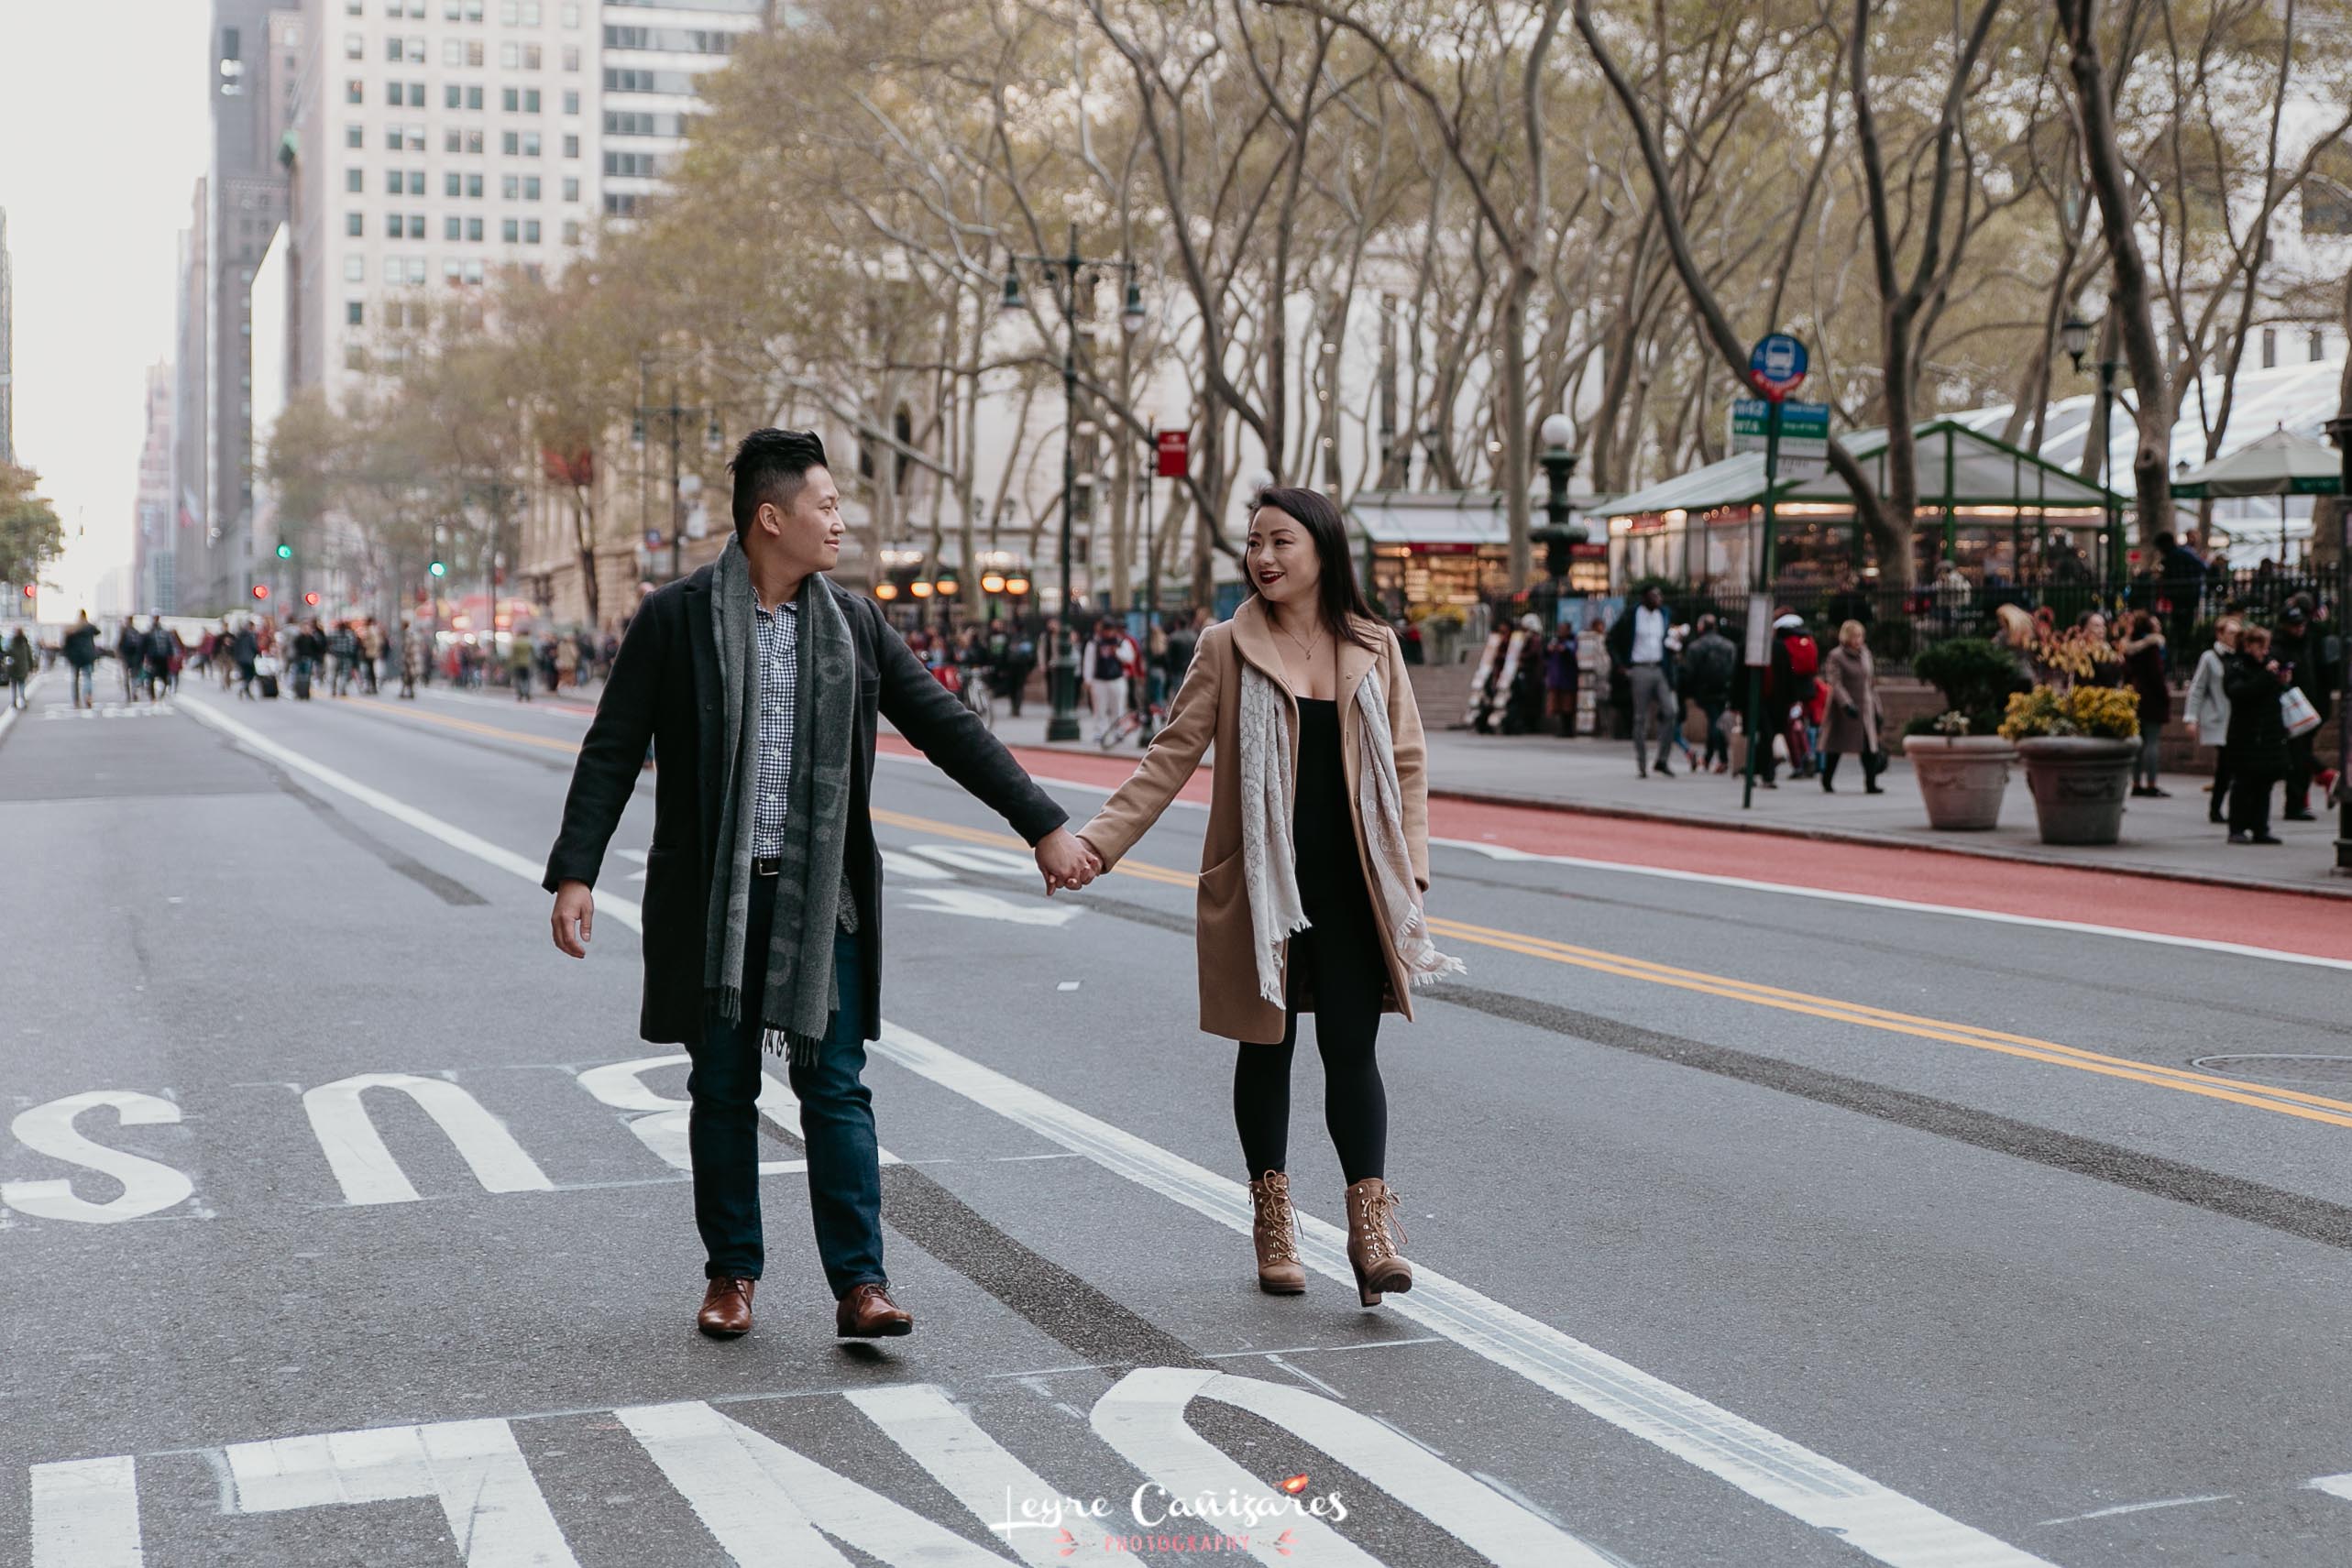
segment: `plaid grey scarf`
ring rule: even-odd
[[[792,1062],[809,1066],[839,1005],[832,949],[840,917],[856,691],[854,652],[845,618],[821,576],[806,577],[797,600],[800,642],[795,739],[788,781],[775,923],[767,959],[762,1015],[767,1049],[788,1049]],[[716,565],[711,605],[726,734],[715,860],[706,931],[705,992],[723,1020],[740,1021],[752,877],[752,824],[756,807],[758,690],[757,603],[741,545],[731,540]]]

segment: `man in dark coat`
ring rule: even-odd
[[[2308,611],[2302,603],[2291,601],[2282,613],[2273,646],[2275,658],[2292,673],[2292,684],[2310,700],[2324,725],[2332,713],[2340,673],[2328,657],[2330,637],[2314,630]],[[2315,729],[2288,738],[2283,816],[2287,821],[2314,820],[2309,803],[2310,788],[2316,768],[2313,747],[2319,732]]]
[[[1034,845],[1048,888],[1083,886],[1100,866],[1065,828],[1066,817],[979,721],[922,667],[870,602],[821,576],[836,563],[843,524],[821,445],[811,433],[764,430],[747,437],[733,460],[735,553],[651,593],[630,623],[583,745],[543,885],[554,894],[553,939],[566,955],[584,957],[594,916],[591,889],[652,740],[659,762],[643,912],[644,980],[640,1034],[649,1042],[686,1045],[695,1063],[688,1082],[696,1214],[708,1255],[700,1329],[717,1338],[750,1329],[752,1288],[762,1273],[757,1134],[765,990],[772,982],[771,933],[808,907],[832,907],[831,888],[786,887],[775,844],[797,769],[847,772],[846,806],[823,824],[841,865],[840,931],[831,935],[835,1003],[824,1035],[793,1042],[788,1081],[799,1101],[815,1226],[842,1336],[905,1334],[913,1320],[888,1299],[883,1268],[878,1156],[869,1092],[861,1081],[866,1043],[880,1034],[881,860],[870,819],[877,714]],[[812,745],[808,713],[839,698],[809,685],[820,660],[797,657],[804,639],[840,636],[835,619],[845,622],[856,693],[841,725],[847,759],[794,755]],[[726,946],[743,941],[740,1003],[706,972],[714,879],[724,892],[740,878],[750,887],[723,905]],[[723,678],[714,618],[742,616],[733,628],[749,666]],[[721,843],[740,823],[752,853],[720,861]],[[749,707],[739,740],[721,716]],[[736,801],[722,799],[730,775],[742,782]],[[742,625],[755,609],[755,646]]]
[[[2289,750],[2279,695],[2292,684],[2292,670],[2271,655],[2270,634],[2266,628],[2248,624],[2240,633],[2238,651],[2225,666],[2224,685],[2231,705],[2227,740],[2231,774],[2228,810],[2230,844],[2276,845],[2281,841],[2270,832],[2270,801],[2272,788],[2289,770]]]

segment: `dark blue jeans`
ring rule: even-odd
[[[861,1081],[865,1060],[861,961],[856,937],[841,932],[834,942],[838,994],[843,1003],[813,1066],[788,1068],[788,1083],[798,1101],[815,1234],[828,1283],[837,1299],[864,1281],[884,1284],[878,1146],[869,1090]],[[764,1067],[759,982],[754,977],[745,987],[744,1021],[730,1025],[709,1016],[688,1077],[689,1126],[697,1224],[707,1252],[706,1277],[761,1277],[764,1265],[759,1192],[758,1100]],[[747,968],[765,965],[774,900],[756,889],[746,935]]]

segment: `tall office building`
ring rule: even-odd
[[[133,596],[140,609],[160,613],[178,613],[172,461],[172,420],[173,367],[167,360],[148,367],[145,398],[145,434],[138,471],[132,569]]]
[[[210,478],[206,455],[206,409],[208,402],[208,181],[200,176],[194,186],[190,224],[179,236],[170,426],[172,530],[163,552],[170,556],[176,606],[196,613],[214,613],[229,607],[210,601],[211,586],[206,580],[212,510],[207,496]]]
[[[12,270],[8,243],[6,212],[0,208],[0,463],[14,463],[13,423]]]
[[[741,36],[765,24],[772,0],[670,0],[666,3],[608,3],[602,5],[601,47],[602,207],[607,215],[625,219],[674,166],[697,103],[699,76],[727,60]]]

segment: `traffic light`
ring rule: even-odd
[[[312,607],[317,607],[321,601],[321,596],[316,590],[305,592],[303,597],[305,605]]]
[[[258,601],[269,599],[269,589],[266,584],[255,584],[252,588],[252,597]]]
[[[38,590],[37,584],[27,583],[23,586],[21,590],[22,596],[27,599],[34,599],[37,596]]]
[[[276,554],[280,560],[289,560],[292,558],[293,550],[291,544],[281,541],[276,547]]]
[[[446,576],[446,566],[445,563],[436,559],[429,565],[429,575],[436,579]]]

